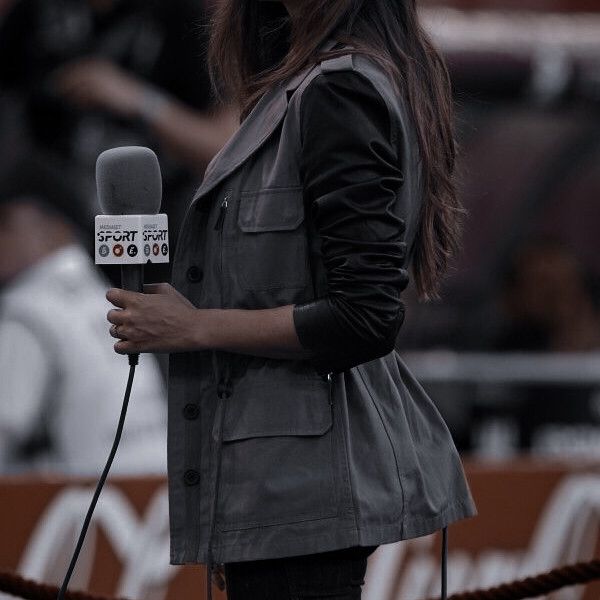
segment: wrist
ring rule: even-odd
[[[218,310],[214,309],[194,309],[193,325],[190,329],[191,343],[192,350],[207,350],[216,348],[218,329],[219,329],[216,318]]]

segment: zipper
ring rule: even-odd
[[[226,355],[224,361],[219,361],[219,352],[213,352],[213,367],[217,384],[217,409],[220,409],[219,420],[218,439],[216,443],[216,463],[215,484],[213,496],[213,502],[207,552],[206,579],[206,600],[212,600],[212,573],[214,567],[212,549],[212,544],[216,523],[216,512],[218,505],[218,495],[220,482],[221,470],[222,441],[225,410],[225,400],[231,395],[230,372],[230,366]],[[223,230],[228,208],[228,204],[232,194],[232,190],[228,189],[220,206],[219,214],[213,230],[219,231],[220,258],[220,286],[221,308],[224,308],[224,298],[223,287],[224,283],[223,272]]]
[[[329,402],[330,406],[333,406],[333,372],[328,372],[326,375],[326,379],[328,383]]]
[[[222,231],[226,215],[228,208],[228,201],[231,196],[230,190],[226,195],[220,206],[220,210],[219,215],[214,227],[215,231]]]
[[[224,259],[223,256],[223,240],[224,234],[223,230],[228,209],[230,199],[232,195],[232,190],[228,189],[225,194],[224,198],[221,203],[220,208],[219,215],[214,227],[214,230],[219,232],[219,258],[220,280],[220,286],[221,308],[225,308],[224,303],[224,294],[223,289],[224,285],[223,268]]]
[[[198,212],[199,203],[198,199],[191,202],[187,207],[184,213],[184,216],[181,222],[182,227],[175,246],[173,250],[171,263],[174,263],[179,260],[179,258],[184,246],[184,235],[188,228],[183,226],[188,225],[190,220],[193,213]]]

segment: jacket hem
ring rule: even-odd
[[[212,553],[214,562],[219,563],[270,559],[325,552],[355,546],[367,546],[382,545],[428,535],[458,520],[477,515],[473,501],[460,501],[447,506],[445,510],[432,517],[426,519],[409,513],[399,522],[381,525],[367,525],[335,529],[324,533],[288,536],[278,542],[273,536],[267,541],[261,543],[261,535],[252,536],[244,535],[247,541],[216,545]],[[175,549],[171,552],[170,563],[174,565],[189,564],[206,564],[207,558],[206,549],[200,551],[196,557],[182,550]],[[258,532],[265,532],[260,527]]]

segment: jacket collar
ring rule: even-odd
[[[315,66],[311,65],[286,82],[266,92],[257,103],[238,129],[219,152],[214,157],[207,167],[203,181],[193,197],[194,202],[207,194],[225,178],[240,166],[265,143],[281,122],[286,114],[290,93],[297,89]],[[329,51],[337,42],[331,39],[326,41],[322,47],[322,51]]]

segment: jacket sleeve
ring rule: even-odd
[[[327,280],[327,295],[312,301],[295,305],[293,314],[296,330],[302,346],[310,352],[310,359],[319,372],[339,372],[387,354],[392,350],[404,316],[404,305],[399,296],[410,281],[405,267],[406,245],[404,240],[406,207],[401,206],[398,191],[403,182],[399,156],[392,140],[392,123],[387,105],[368,79],[354,71],[321,73],[306,89],[301,101],[300,118],[302,144],[301,155],[301,171],[308,208],[307,213],[321,242],[321,252]]]

